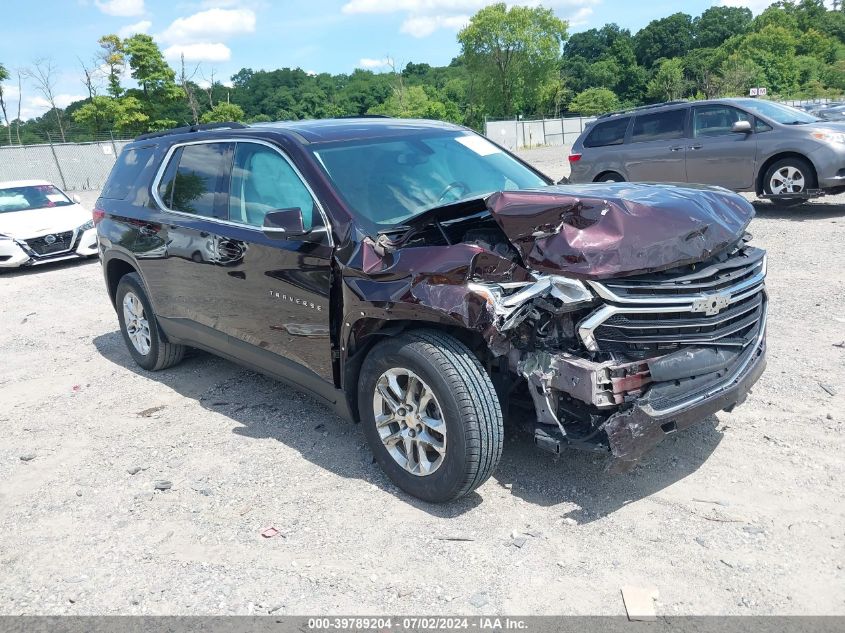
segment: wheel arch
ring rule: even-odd
[[[355,422],[359,422],[358,415],[357,386],[363,362],[374,346],[386,338],[394,337],[406,332],[418,329],[436,330],[451,335],[463,343],[470,349],[489,373],[493,358],[481,333],[458,326],[424,320],[403,319],[399,320],[390,320],[371,317],[362,317],[352,325],[346,343],[346,353],[343,368],[343,387]]]
[[[762,164],[757,173],[755,181],[755,190],[758,196],[764,193],[764,181],[766,173],[771,166],[776,162],[782,159],[789,158],[796,158],[804,161],[810,166],[813,171],[813,177],[818,183],[818,169],[810,157],[798,151],[782,151],[771,156]]]
[[[609,169],[601,172],[594,177],[593,182],[599,182],[601,178],[613,174],[619,176],[625,182],[625,177],[618,171],[613,169]]]
[[[118,255],[109,258],[104,264],[104,273],[106,281],[108,293],[111,301],[114,307],[117,290],[121,278],[130,273],[136,273],[140,274],[138,269],[132,262]]]

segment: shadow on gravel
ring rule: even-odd
[[[708,459],[722,440],[723,433],[717,429],[718,419],[713,415],[693,427],[669,436],[642,460],[632,472],[625,474],[608,474],[605,470],[608,458],[605,453],[595,453],[566,448],[558,458],[535,448],[527,435],[511,435],[506,442],[502,459],[494,477],[502,486],[509,487],[514,495],[530,503],[542,506],[553,506],[563,503],[572,503],[580,508],[562,515],[581,524],[594,521],[610,514],[626,504],[649,496],[671,485],[693,473]]]
[[[95,338],[93,344],[104,358],[145,378],[156,381],[185,397],[194,399],[207,410],[226,416],[235,423],[232,433],[248,438],[276,440],[294,449],[310,462],[341,477],[368,481],[408,504],[440,518],[457,517],[479,505],[483,499],[477,492],[447,505],[429,504],[415,499],[396,488],[375,463],[359,427],[334,415],[329,409],[297,390],[208,353],[193,350],[180,365],[172,369],[154,373],[139,368],[130,357],[119,330]],[[621,475],[605,473],[606,455],[575,450],[565,450],[558,459],[536,448],[530,436],[508,425],[502,460],[492,479],[527,502],[541,506],[552,506],[564,503],[577,505],[580,509],[565,515],[581,523],[588,523],[610,514],[627,503],[649,496],[695,472],[707,459],[722,439],[716,417],[711,417],[696,426],[668,437],[649,454],[633,472]],[[147,406],[154,407],[159,403],[151,400]]]
[[[808,203],[787,207],[770,202],[757,200],[752,203],[756,211],[756,218],[764,220],[769,219],[782,219],[800,222],[829,219],[842,219],[845,223],[845,204],[819,203]]]
[[[328,408],[301,392],[280,382],[203,351],[191,350],[182,363],[171,369],[159,372],[148,372],[137,366],[127,351],[120,330],[93,338],[93,345],[105,359],[149,380],[153,380],[187,398],[195,400],[207,410],[227,417],[235,424],[232,433],[247,438],[276,440],[295,450],[312,463],[341,477],[366,481],[375,485],[406,503],[437,517],[450,518],[460,516],[481,503],[482,497],[475,493],[448,505],[428,504],[408,495],[393,485],[375,462],[359,427],[337,416]],[[152,408],[160,403],[151,400],[146,406]]]
[[[48,273],[54,270],[63,268],[66,269],[80,268],[99,263],[96,257],[84,259],[82,258],[48,262],[35,266],[31,266],[20,268],[4,269],[0,268],[0,279],[21,277],[43,273]]]

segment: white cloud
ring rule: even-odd
[[[229,37],[255,32],[256,18],[255,13],[249,9],[225,9],[215,8],[209,10],[196,13],[187,17],[176,19],[158,38],[165,42],[175,44],[200,43],[223,40]]]
[[[362,14],[382,14],[401,13],[405,16],[399,31],[418,38],[426,37],[440,29],[458,30],[468,23],[469,15],[500,0],[349,0],[342,6],[342,12],[349,15]],[[592,11],[591,7],[599,4],[603,0],[518,0],[507,4],[526,6],[542,6],[553,9],[563,18],[576,26],[583,23]]]
[[[400,28],[400,32],[405,33],[417,38],[423,38],[428,36],[438,29],[443,28],[457,31],[467,25],[470,19],[468,15],[445,16],[439,15],[410,15],[402,24]]]
[[[139,33],[147,33],[152,25],[152,22],[148,20],[143,20],[136,23],[124,26],[118,30],[118,36],[121,38],[126,38]]]
[[[201,43],[179,44],[175,44],[164,50],[164,55],[167,59],[175,61],[180,59],[182,54],[187,62],[223,62],[231,60],[231,51],[228,46],[222,43]]]
[[[99,10],[108,15],[122,17],[130,17],[142,15],[145,11],[144,0],[95,0],[95,3]]]
[[[393,63],[391,59],[386,57],[381,59],[367,58],[363,58],[359,60],[357,67],[369,70],[373,70],[390,66]]]

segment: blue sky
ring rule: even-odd
[[[454,35],[473,13],[492,0],[14,0],[6,2],[0,61],[13,72],[40,58],[51,58],[56,68],[58,103],[62,106],[85,95],[80,60],[90,64],[98,49],[96,42],[102,34],[144,32],[153,35],[175,68],[182,52],[197,82],[214,77],[225,81],[240,68],[271,69],[288,66],[316,72],[347,73],[359,67],[382,71],[391,57],[400,68],[410,61],[444,65],[459,52]],[[766,0],[695,0],[646,2],[626,0],[526,0],[510,4],[544,4],[570,23],[571,33],[613,22],[635,31],[653,19],[682,10],[695,16],[714,3],[748,6],[757,13],[770,2]],[[22,111],[24,119],[45,110],[45,101],[26,81],[23,88]],[[3,87],[14,111],[17,106],[16,80]]]

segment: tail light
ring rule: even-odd
[[[569,162],[573,163],[577,162],[581,159],[582,155],[581,153],[570,153],[568,157]]]
[[[93,222],[95,226],[102,220],[104,219],[105,215],[105,211],[100,209],[95,208],[92,212],[92,216]]]

